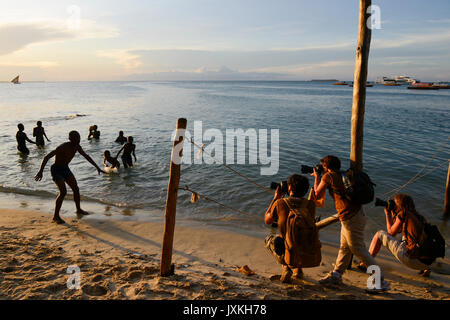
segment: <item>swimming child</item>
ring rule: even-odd
[[[58,224],[66,223],[60,217],[59,212],[66,194],[67,192],[65,184],[67,183],[73,191],[73,196],[78,214],[86,215],[89,214],[80,208],[80,194],[76,179],[75,178],[68,165],[71,161],[77,152],[79,153],[98,170],[98,174],[105,173],[93,160],[90,156],[86,154],[80,145],[80,134],[76,131],[71,131],[69,134],[69,141],[60,145],[54,150],[47,154],[42,161],[40,169],[34,179],[39,182],[42,178],[44,169],[49,159],[55,156],[55,161],[50,170],[53,180],[59,189],[59,193],[56,199],[53,221]]]
[[[19,123],[17,127],[18,127],[19,131],[16,134],[16,139],[18,144],[17,149],[22,153],[26,155],[30,154],[29,153],[29,149],[26,146],[26,141],[30,142],[31,143],[36,144],[36,142],[32,141],[29,139],[24,131],[24,125],[21,123]]]
[[[115,142],[122,144],[122,145],[127,142],[127,138],[124,136],[124,132],[123,131],[119,131],[119,135],[116,139]]]
[[[48,142],[50,142],[50,141],[46,135],[44,128],[43,126],[42,128],[42,123],[41,121],[37,121],[37,128],[36,126],[33,130],[33,136],[36,137],[36,145],[39,147],[44,147],[45,144],[44,139],[44,135]]]
[[[106,150],[104,153],[104,163],[105,167],[108,167],[107,163],[108,161],[111,165],[112,170],[114,168],[120,169],[120,163],[117,159],[112,157],[109,150]]]
[[[97,125],[94,125],[90,127],[89,130],[88,140],[91,140],[93,138],[98,140],[100,137],[100,131],[97,130]]]
[[[133,144],[133,138],[134,137],[130,136],[127,139],[127,143],[123,146],[117,154],[115,158],[118,158],[119,154],[124,150],[123,154],[121,158],[123,162],[124,168],[132,167],[133,165],[132,159],[131,155],[133,154],[136,163],[137,159],[135,153],[135,144]]]

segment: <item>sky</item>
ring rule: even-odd
[[[9,81],[19,73],[22,81],[110,81],[133,80],[293,80],[330,79],[353,80],[358,21],[359,0],[326,1],[276,0],[133,0],[126,1],[110,0],[71,1],[59,0],[26,1],[22,0],[10,1],[0,0],[0,81]],[[373,28],[369,60],[369,81],[384,76],[407,75],[425,81],[450,81],[450,0],[379,0],[372,2],[378,24]]]

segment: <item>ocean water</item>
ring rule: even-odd
[[[345,169],[349,166],[352,87],[334,86],[330,82],[43,82],[15,84],[0,83],[0,207],[22,207],[52,213],[57,190],[50,176],[51,159],[44,172],[44,179],[38,183],[34,179],[44,155],[67,140],[69,130],[78,130],[82,137],[81,146],[100,166],[103,162],[103,152],[108,149],[114,154],[122,147],[114,141],[120,129],[133,136],[136,146],[137,166],[128,170],[121,169],[119,174],[101,175],[80,155],[76,155],[70,166],[78,181],[82,196],[82,207],[89,210],[94,218],[163,221],[173,135],[177,118],[187,118],[187,129],[192,131],[195,121],[202,121],[203,130],[217,129],[225,135],[226,129],[279,129],[279,171],[273,176],[260,175],[261,164],[247,164],[235,164],[230,166],[259,184],[269,187],[272,181],[286,180],[291,173],[299,173],[301,164],[314,165],[325,155],[333,154],[339,157]],[[364,129],[364,168],[376,184],[376,196],[385,199],[388,192],[406,183],[425,167],[419,176],[424,176],[400,190],[414,197],[418,211],[432,222],[437,224],[448,238],[449,230],[442,217],[450,141],[450,90],[417,91],[407,90],[406,86],[390,87],[376,85],[367,89]],[[204,163],[200,164],[182,164],[180,187],[187,186],[201,194],[241,211],[237,212],[202,198],[194,204],[190,203],[191,193],[182,190],[178,193],[177,222],[233,230],[238,232],[265,234],[270,228],[263,223],[264,213],[271,199],[271,195],[219,164]],[[17,153],[15,137],[18,122],[23,123],[30,140],[37,120],[41,120],[51,142],[42,150],[29,143],[30,155],[26,158]],[[368,219],[368,234],[385,227],[385,220],[382,208],[369,204],[365,208]],[[100,128],[101,137],[100,141],[87,141],[88,127],[94,123]],[[325,207],[317,210],[322,218],[334,214],[334,206],[328,194]],[[62,215],[74,215],[75,207],[69,196],[63,204]],[[192,160],[198,151],[193,148]],[[246,154],[253,152],[246,146]],[[338,223],[328,229],[338,228]]]

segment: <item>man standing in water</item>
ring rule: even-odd
[[[69,185],[73,191],[74,200],[76,205],[77,213],[84,215],[89,214],[80,208],[80,195],[78,186],[75,177],[68,166],[77,151],[89,162],[96,168],[99,174],[104,171],[100,169],[98,165],[94,162],[90,156],[86,154],[80,145],[80,134],[76,131],[71,131],[69,134],[69,141],[62,144],[44,157],[39,172],[35,175],[35,180],[38,181],[42,180],[43,171],[49,159],[55,156],[55,161],[51,168],[51,173],[53,180],[59,189],[59,193],[56,199],[53,221],[58,224],[66,223],[59,217],[59,212],[66,194],[67,194],[65,183]]]
[[[31,143],[36,144],[36,143],[29,139],[24,131],[24,125],[21,123],[19,123],[18,126],[19,131],[16,134],[16,139],[18,144],[17,149],[22,153],[26,155],[30,154],[29,153],[29,149],[26,146],[26,141],[27,141]]]

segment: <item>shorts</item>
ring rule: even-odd
[[[131,154],[125,154],[127,155],[123,154],[121,158],[124,163],[124,166],[127,166],[132,167],[133,166]]]
[[[282,264],[283,265],[287,265],[284,259],[285,249],[284,239],[282,237],[271,234],[265,238],[265,246],[268,251],[274,256],[278,263]]]
[[[37,137],[36,140],[36,145],[39,146],[43,146],[45,145],[44,138],[42,137]]]
[[[20,145],[17,147],[18,151],[19,151],[24,154],[28,155],[29,153],[29,149],[24,145]]]
[[[412,269],[419,270],[423,270],[429,268],[429,265],[422,262],[416,258],[411,258],[407,255],[407,251],[405,242],[401,241],[390,235],[384,230],[380,230],[378,233],[378,237],[382,244],[394,255],[397,260],[406,266]]]
[[[58,166],[60,165],[53,164],[51,167],[51,173],[53,180],[53,181],[66,180],[70,177],[74,175],[73,174],[67,165],[63,166]]]

